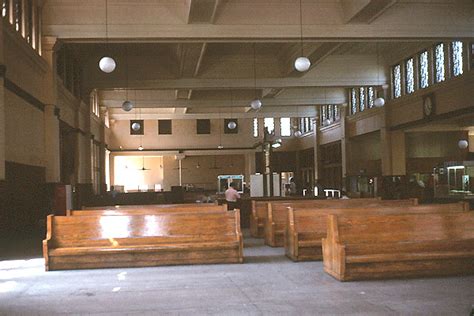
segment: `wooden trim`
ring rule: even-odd
[[[217,151],[238,150],[252,150],[256,148],[254,147],[237,147],[218,149],[217,147],[213,148],[177,148],[169,149],[171,148],[161,149],[156,148],[154,149],[146,149],[146,148],[142,150],[134,149],[112,149],[109,151],[114,152],[143,152],[150,151],[148,152],[163,151],[181,151],[179,152],[186,151]]]
[[[28,103],[38,109],[44,112],[45,104],[43,103],[35,97],[23,89],[7,78],[4,78],[4,87],[17,96],[21,98]]]
[[[432,116],[421,119],[414,121],[409,122],[400,124],[395,126],[393,126],[389,129],[392,131],[411,128],[416,127],[419,125],[421,125],[441,120],[448,119],[467,114],[473,114],[474,112],[474,108],[472,107],[467,107],[465,108],[445,113],[439,114],[435,114]]]

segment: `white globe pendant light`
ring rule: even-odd
[[[311,64],[310,60],[306,57],[302,56],[303,57],[299,57],[295,60],[294,65],[295,69],[300,72],[304,72],[308,70],[310,68]]]
[[[141,126],[139,123],[135,122],[136,123],[133,123],[131,127],[133,131],[137,131],[140,130]]]
[[[294,133],[294,136],[297,137],[301,137],[302,136],[302,132],[300,130],[296,130]]]
[[[122,109],[127,112],[131,111],[133,108],[133,103],[131,101],[127,100],[125,101],[124,101],[122,105]]]
[[[102,57],[99,62],[99,68],[105,73],[110,73],[114,71],[116,67],[116,63],[114,59],[110,57],[104,56],[106,57]]]
[[[262,103],[259,99],[255,99],[251,101],[251,105],[250,103],[252,109],[257,110],[261,108],[262,107]]]
[[[235,121],[230,121],[227,126],[228,126],[229,129],[234,129],[238,126],[237,125]]]
[[[377,98],[374,101],[374,106],[377,107],[383,107],[385,103],[385,99],[381,97]]]
[[[463,139],[464,140],[459,140],[458,145],[459,148],[461,149],[465,149],[467,148],[469,144],[468,145],[468,141]]]

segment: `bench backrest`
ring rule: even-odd
[[[460,212],[469,211],[469,204],[465,202],[458,202],[460,203],[438,204],[432,204],[412,206],[393,206],[373,207],[363,208],[359,207],[355,208],[318,208],[298,209],[290,208],[289,211],[288,217],[290,225],[293,225],[296,232],[320,232],[326,235],[327,225],[327,214],[334,214],[342,215],[347,214],[353,215],[392,214],[410,214],[439,213]]]
[[[145,208],[150,209],[155,208],[159,209],[170,208],[205,208],[217,206],[217,204],[209,203],[183,203],[181,204],[162,204],[140,205],[125,205],[105,206],[83,207],[83,210],[112,210],[135,209],[141,209]]]
[[[226,205],[209,205],[206,207],[180,207],[180,206],[173,208],[169,207],[161,208],[150,208],[147,206],[143,206],[140,208],[123,208],[111,210],[105,209],[98,209],[76,210],[68,210],[66,215],[73,216],[79,216],[112,215],[116,216],[121,215],[141,215],[169,213],[196,213],[223,212],[227,211]]]
[[[274,202],[268,203],[268,218],[275,223],[282,223],[286,222],[288,214],[288,208],[291,207],[297,209],[311,209],[318,208],[322,209],[345,208],[354,208],[361,207],[365,208],[388,207],[395,206],[399,207],[408,206],[413,206],[418,204],[418,199],[394,200],[367,199],[363,198],[361,199],[344,199],[322,200],[316,200],[310,201]]]
[[[328,229],[327,234],[328,239],[343,243],[379,243],[448,240],[474,239],[474,212],[465,212],[439,213],[413,214],[385,215],[339,215],[333,214],[328,216]]]
[[[175,242],[210,241],[237,241],[240,233],[240,211],[229,211],[227,212],[194,214],[186,213],[147,215],[125,216],[48,216],[48,234],[47,239],[51,238],[54,247],[73,247],[104,246],[118,247],[124,245],[145,244],[150,241],[157,243],[171,241]]]

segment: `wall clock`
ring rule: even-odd
[[[432,95],[428,95],[423,98],[423,111],[424,117],[428,117],[432,116],[435,112],[435,104],[433,95],[431,94]]]

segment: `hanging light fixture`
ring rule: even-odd
[[[377,107],[383,107],[385,103],[385,99],[383,97],[379,97],[374,100],[374,106]],[[380,67],[379,60],[379,43],[377,43],[377,84],[379,84],[379,71]]]
[[[122,109],[127,112],[131,111],[133,108],[133,103],[129,100],[127,100],[122,103]],[[128,92],[127,93],[128,95]]]
[[[301,72],[305,72],[309,69],[311,65],[311,61],[306,57],[304,56],[303,39],[303,34],[302,7],[302,0],[300,0],[300,38],[301,52],[301,56],[296,59],[294,63],[294,66],[297,71]]]
[[[458,145],[459,148],[461,149],[465,149],[467,148],[469,144],[467,140],[463,139],[461,140],[459,140]]]
[[[230,89],[231,103],[231,120],[232,121],[228,122],[227,127],[232,130],[236,128],[237,127],[237,123],[232,119],[233,115],[232,116],[233,100],[233,93],[232,89]]]
[[[103,56],[99,61],[99,68],[105,73],[110,73],[114,71],[116,67],[116,63],[114,59],[111,57],[107,56]],[[105,25],[106,31],[105,29],[106,37],[106,46],[108,49],[108,2],[109,1],[105,0]]]
[[[254,81],[255,99],[251,101],[250,105],[253,110],[257,110],[261,108],[262,107],[262,103],[257,94],[257,81],[256,62],[256,43],[254,43],[253,46],[253,55]]]
[[[129,83],[129,78],[128,59],[128,53],[127,46],[125,46],[125,60],[126,66],[125,64],[126,78],[126,99],[122,104],[122,109],[127,112],[128,112],[132,110],[134,105],[133,104],[129,99],[128,95]]]

